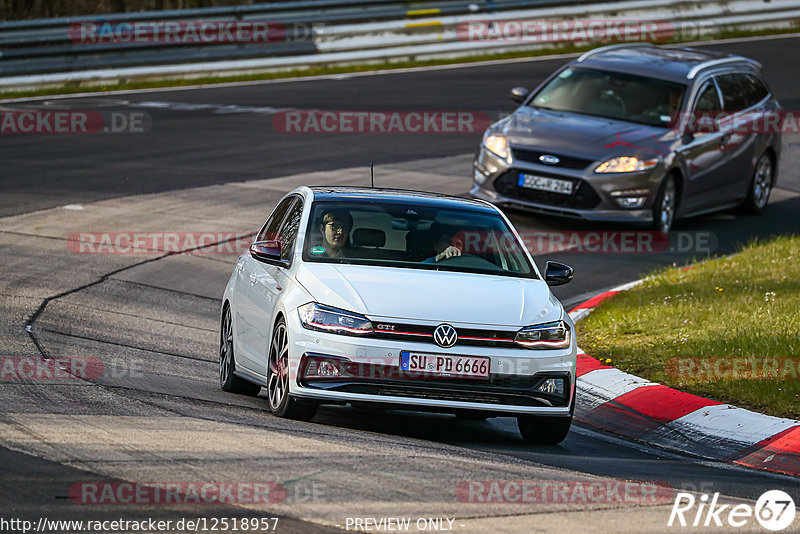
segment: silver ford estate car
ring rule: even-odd
[[[495,206],[485,202],[418,192],[377,189],[300,187],[283,198],[266,221],[248,252],[240,256],[223,294],[220,322],[219,379],[222,390],[257,396],[264,387],[271,412],[280,417],[310,420],[320,404],[353,404],[455,413],[466,418],[516,416],[522,436],[531,443],[555,444],[563,440],[569,431],[574,408],[577,351],[574,324],[547,286],[566,283],[574,276],[570,267],[550,261],[543,277],[509,221]]]
[[[545,214],[599,221],[646,223],[661,231],[669,231],[675,219],[738,206],[753,214],[762,211],[776,182],[781,146],[779,120],[781,109],[764,80],[759,63],[749,59],[690,48],[665,48],[644,44],[622,44],[591,50],[557,71],[532,92],[520,87],[512,90],[512,99],[520,104],[518,110],[488,128],[474,160],[472,196],[503,206],[516,207]]]

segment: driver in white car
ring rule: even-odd
[[[353,223],[352,215],[346,210],[331,210],[324,213],[321,220],[320,231],[323,237],[323,247],[325,247],[325,254],[329,257],[344,257],[344,250],[348,247],[350,231],[352,227]]]
[[[450,258],[462,255],[463,244],[460,240],[455,238],[456,230],[442,226],[438,231],[438,236],[434,244],[435,255],[422,261],[422,263],[435,263]],[[437,231],[432,226],[431,231]]]

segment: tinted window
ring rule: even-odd
[[[288,210],[288,214],[279,230],[277,239],[282,242],[281,259],[287,261],[291,259],[293,249],[298,235],[301,216],[303,209],[303,203],[300,198],[295,197],[294,202]]]
[[[518,240],[511,229],[500,215],[485,211],[417,205],[410,202],[359,202],[317,201],[313,205],[302,257],[307,261],[480,273],[532,278],[537,276],[523,250],[525,245]]]
[[[297,197],[288,197],[279,204],[272,213],[255,241],[264,241],[276,239],[281,224],[290,206]]]
[[[696,111],[707,112],[721,111],[718,93],[716,87],[713,83],[707,82],[701,91],[696,103],[695,108]]]
[[[756,104],[765,98],[769,93],[763,82],[754,74],[744,74],[741,78],[741,82],[745,89],[748,102],[748,107]]]
[[[725,111],[734,112],[742,110],[746,108],[750,105],[747,93],[747,89],[741,81],[742,76],[737,74],[717,75],[716,80],[722,93],[723,101],[723,108]]]
[[[530,104],[535,107],[592,115],[656,126],[669,127],[681,107],[686,87],[680,84],[617,72],[603,71],[592,69],[571,67],[562,71],[549,82],[536,94]]]

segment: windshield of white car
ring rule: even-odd
[[[685,93],[685,86],[667,81],[622,73],[584,68],[568,67],[550,80],[529,102],[530,106],[551,110],[577,113],[659,127],[670,127],[678,116]]]
[[[313,262],[326,262],[476,273],[532,278],[539,278],[525,253],[522,244],[502,217],[487,211],[460,209],[408,203],[393,203],[317,201],[313,206],[304,244],[303,260]]]

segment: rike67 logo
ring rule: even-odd
[[[796,514],[795,504],[791,496],[781,490],[770,490],[761,495],[754,506],[747,504],[718,504],[719,493],[714,493],[711,498],[706,494],[702,494],[698,499],[692,493],[677,492],[667,525],[671,527],[713,527],[738,528],[746,526],[753,527],[753,518],[764,528],[771,531],[781,531],[792,525]]]

